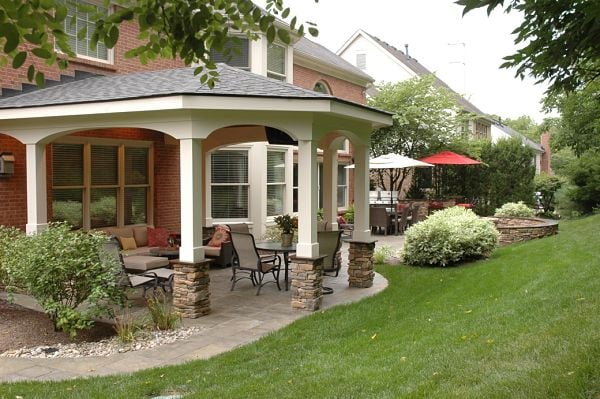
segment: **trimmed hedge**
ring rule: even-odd
[[[406,231],[403,258],[404,262],[411,265],[447,266],[464,260],[488,256],[497,245],[499,233],[491,221],[480,218],[471,210],[460,207],[453,207],[434,213],[425,220],[412,226]]]
[[[527,205],[522,201],[516,202],[510,202],[506,203],[499,208],[495,210],[494,216],[499,217],[534,217],[534,211]]]

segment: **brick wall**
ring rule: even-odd
[[[552,174],[551,164],[551,160],[550,133],[543,133],[540,138],[542,148],[543,148],[545,153],[541,154],[540,167],[540,172]]]
[[[152,141],[154,145],[154,224],[161,227],[165,227],[173,231],[179,231],[180,226],[179,173],[179,145],[175,144],[165,144],[164,135],[159,132],[140,129],[126,128],[109,130],[94,130],[72,134],[76,136]],[[9,178],[0,178],[0,197],[2,201],[0,208],[0,225],[11,225],[24,229],[27,218],[27,210],[25,152],[25,146],[18,141],[7,136],[0,134],[0,151],[11,151],[15,156],[15,174]],[[47,149],[47,175],[48,215],[50,220],[52,216],[51,204],[52,200],[51,186],[52,188],[51,145]]]
[[[184,66],[183,62],[179,60],[166,59],[158,58],[157,60],[151,61],[146,65],[142,65],[137,58],[132,58],[126,59],[124,55],[126,51],[142,43],[137,37],[139,31],[135,22],[124,23],[121,27],[119,43],[114,50],[114,62],[110,64],[102,62],[78,58],[71,60],[67,70],[61,71],[55,65],[50,67],[44,64],[42,60],[30,54],[24,66],[16,70],[8,66],[0,68],[0,88],[21,89],[21,83],[28,83],[27,76],[27,69],[32,61],[38,70],[44,73],[47,80],[59,80],[61,74],[71,76],[73,76],[75,70],[85,71],[97,74],[106,75],[131,73],[138,71],[148,71],[180,67]]]
[[[298,65],[294,65],[294,84],[312,90],[317,82],[324,81],[331,90],[331,94],[337,97],[362,104],[366,103],[364,87],[329,75],[324,74],[314,70]]]
[[[0,152],[12,152],[15,157],[14,174],[10,177],[0,178],[0,225],[15,226],[24,229],[26,222],[27,207],[26,188],[26,159],[25,146],[17,140],[5,135],[0,134]]]

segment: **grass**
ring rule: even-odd
[[[378,269],[390,282],[389,288],[379,295],[354,304],[311,315],[252,344],[208,360],[144,371],[130,375],[51,383],[21,383],[0,385],[0,398],[49,398],[147,398],[158,395],[176,394],[202,398],[399,398],[437,397],[442,398],[600,398],[600,224],[600,214],[589,218],[561,223],[559,236],[503,248],[495,252],[491,259],[451,268],[414,268],[403,266],[383,266]]]

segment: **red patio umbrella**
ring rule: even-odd
[[[481,162],[459,154],[445,150],[437,153],[420,159],[420,161],[425,162],[436,165],[477,165],[482,163]],[[441,170],[436,166],[437,172],[436,174],[435,185],[436,196],[439,197],[443,194],[441,192],[442,188],[441,183],[442,177]]]
[[[470,165],[481,164],[481,162],[453,152],[451,151],[442,151],[440,152],[420,159],[420,161],[436,165]]]

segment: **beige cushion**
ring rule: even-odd
[[[134,237],[133,229],[130,227],[116,228],[118,227],[109,227],[111,228],[106,228],[106,232],[107,231],[112,235],[118,237]]]
[[[203,248],[205,252],[205,256],[219,256],[221,248],[219,247],[204,246],[201,248]]]
[[[133,234],[136,241],[138,247],[148,246],[148,233],[147,226],[142,226],[140,227],[133,227]]]
[[[161,257],[145,256],[136,255],[124,258],[125,268],[138,271],[146,271],[163,267],[169,265],[169,259]]]
[[[118,238],[120,242],[121,246],[124,251],[137,249],[137,246],[135,238],[131,237],[124,237],[120,236]]]
[[[149,256],[153,255],[158,254],[159,248],[157,247],[140,247],[131,250],[123,251],[122,252],[123,257],[133,256],[140,255],[145,255]]]

